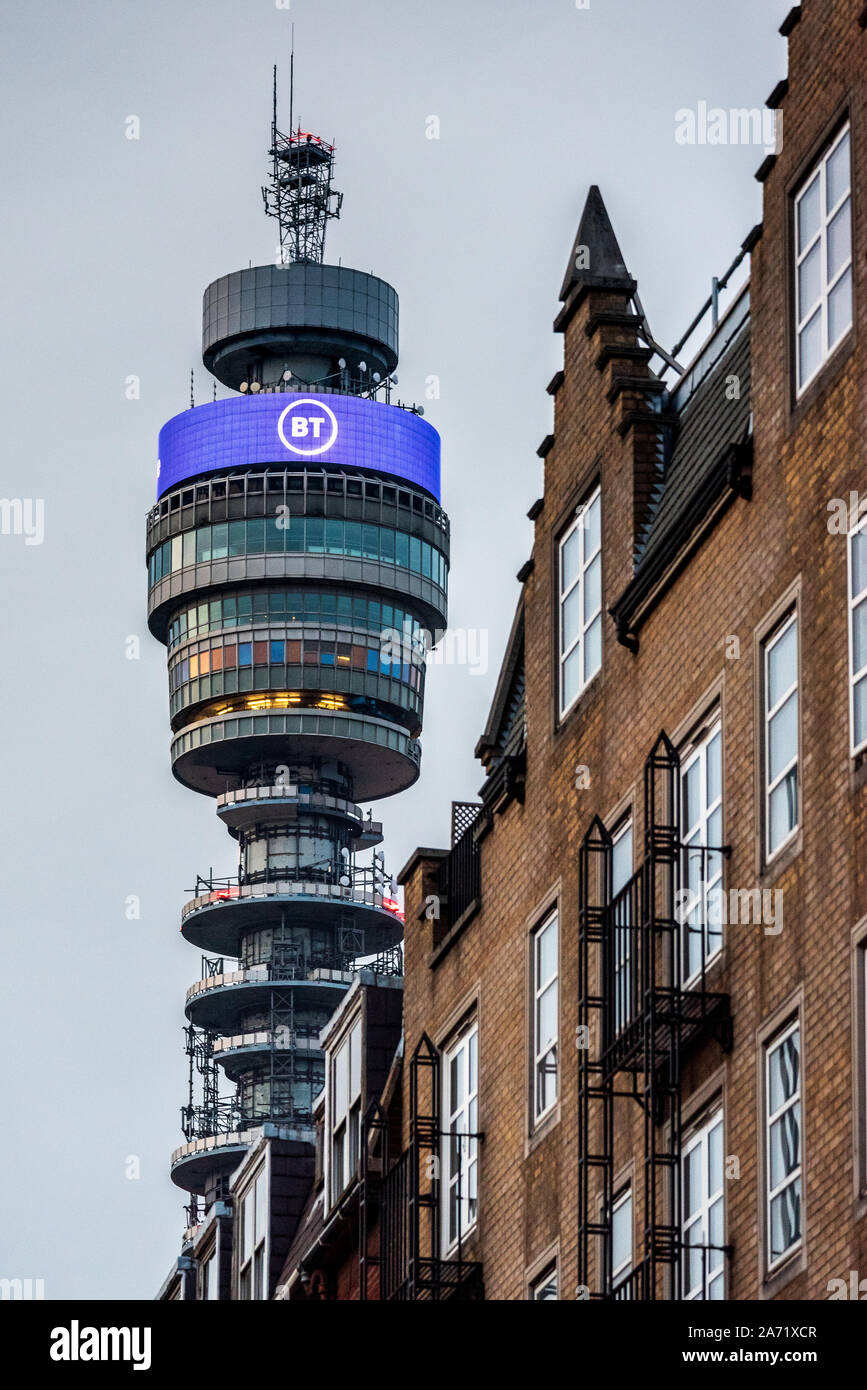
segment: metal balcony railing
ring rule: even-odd
[[[206,1105],[189,1105],[181,1107],[182,1130],[187,1142],[240,1131],[248,1126],[237,1101],[233,1098]]]
[[[346,952],[316,952],[306,953],[289,948],[281,951],[280,942],[272,960],[244,968],[236,959],[202,957],[200,980],[187,991],[187,999],[202,991],[202,987],[212,988],[226,985],[255,983],[259,978],[264,982],[283,982],[308,978],[315,970],[333,970],[350,973],[360,969],[388,977],[400,977],[403,973],[403,957],[400,945],[389,948],[368,959],[360,960],[357,954]]]
[[[451,851],[441,864],[438,873],[438,885],[441,897],[446,907],[447,926],[453,926],[481,901],[481,856],[477,827],[484,807],[465,803],[456,803],[453,811],[460,810],[462,815],[455,814],[454,836]]]
[[[197,874],[195,887],[189,890],[193,895],[191,902],[199,903],[206,898],[215,901],[228,901],[245,896],[243,890],[274,884],[275,891],[291,893],[295,886],[317,884],[332,890],[335,897],[381,906],[403,919],[393,882],[382,870],[369,866],[358,867],[329,864],[324,865],[297,866],[280,869],[272,868],[223,876]]]
[[[665,995],[671,1008],[681,1012],[685,1024],[692,1013],[703,1015],[702,1001],[707,994],[706,973],[722,949],[723,921],[726,912],[722,866],[731,848],[679,843],[674,850],[680,862],[681,888],[671,916],[657,910],[652,900],[654,892],[652,873],[645,862],[611,900],[603,914],[602,951],[604,1007],[603,1032],[605,1054],[622,1051],[625,1038],[645,1010]]]

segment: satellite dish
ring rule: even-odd
[[[398,376],[393,373],[390,379],[392,384],[396,387],[399,383]]]
[[[250,390],[254,393],[258,393],[261,389],[260,383],[254,381],[251,385]]]
[[[282,379],[287,382],[292,379],[292,371],[288,370],[284,371]]]
[[[425,416],[425,411],[423,407],[419,406],[416,413],[420,416]]]
[[[382,381],[381,375],[377,372],[373,372],[373,381],[378,384]]]
[[[366,373],[368,369],[366,362],[362,361],[358,363],[358,370],[362,373]]]
[[[245,381],[240,384],[239,389],[241,393],[246,393],[249,389],[249,383]]]
[[[346,359],[341,357],[338,362],[338,367],[339,365],[340,370],[345,370],[347,365]]]

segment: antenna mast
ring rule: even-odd
[[[294,125],[293,127],[294,114],[294,22],[292,28],[292,37],[290,59],[290,124],[289,126],[290,134],[294,133]],[[276,108],[275,110],[275,123],[276,121]]]
[[[325,240],[328,221],[340,216],[343,196],[333,188],[334,146],[312,134],[293,129],[294,115],[294,33],[290,62],[290,130],[288,135],[281,133],[277,124],[277,66],[273,74],[273,107],[271,133],[271,173],[269,184],[261,188],[266,214],[277,219],[279,228],[281,264],[304,263],[320,264],[324,261]]]

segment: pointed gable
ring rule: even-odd
[[[560,299],[565,302],[575,286],[633,292],[636,286],[628,271],[598,186],[592,185],[589,190],[567,267],[560,293]]]

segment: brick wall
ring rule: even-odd
[[[407,878],[405,1025],[408,1052],[424,1030],[441,1043],[466,1003],[476,1003],[480,1029],[480,1124],[484,1132],[477,1245],[489,1299],[526,1298],[526,1272],[556,1247],[560,1264],[560,1298],[575,1297],[577,1226],[577,1011],[578,851],[591,818],[632,801],[637,852],[642,840],[641,778],[644,760],[661,728],[673,734],[714,690],[723,710],[725,841],[731,845],[728,886],[782,888],[786,925],[778,937],[748,926],[730,928],[714,986],[731,994],[735,1044],[728,1057],[711,1041],[691,1054],[684,1074],[684,1104],[720,1079],[726,1106],[725,1153],[738,1157],[741,1175],[726,1186],[729,1298],[826,1298],[828,1280],[867,1269],[867,1235],[854,1179],[851,933],[867,910],[864,876],[865,779],[849,758],[846,541],[828,532],[828,500],[867,490],[864,450],[865,196],[867,189],[867,108],[864,77],[867,36],[858,24],[863,0],[807,0],[789,38],[789,89],[783,100],[785,144],[764,182],[763,236],[752,253],[751,294],[754,439],[753,498],[732,503],[641,627],[638,654],[621,645],[606,615],[602,670],[559,728],[556,719],[556,540],[587,488],[602,480],[605,611],[632,578],[636,527],[646,513],[657,439],[640,385],[612,391],[617,375],[648,376],[645,364],[606,359],[605,344],[637,342],[633,328],[594,323],[594,316],[625,311],[629,295],[591,289],[579,297],[564,329],[564,376],[555,398],[554,444],[545,457],[544,507],[535,522],[534,565],[525,583],[527,766],[525,803],[511,802],[482,843],[482,909],[431,969],[434,924],[419,917],[435,862],[420,855]],[[856,329],[796,409],[789,365],[791,187],[847,108],[852,126]],[[802,991],[806,1262],[765,1287],[760,1267],[757,1033],[796,992]],[[756,631],[784,593],[800,581],[802,834],[764,877],[758,856]],[[560,905],[561,1094],[558,1111],[539,1137],[530,1138],[528,1120],[528,932],[554,894]],[[614,1171],[641,1168],[642,1127],[638,1107],[618,1104]],[[576,766],[590,768],[591,787],[575,789]],[[728,657],[726,641],[738,637],[740,658]],[[634,1240],[640,1257],[640,1210]]]

